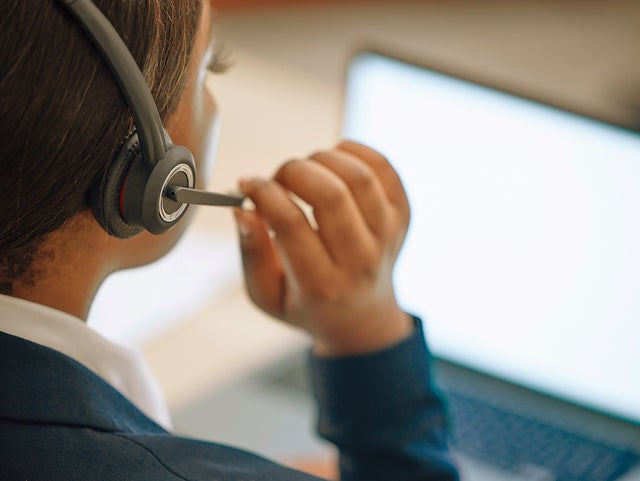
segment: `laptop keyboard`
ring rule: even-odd
[[[552,425],[529,418],[466,395],[447,391],[445,394],[452,422],[452,440],[454,449],[469,456],[488,462],[510,472],[533,475],[525,477],[547,481],[611,481],[618,478],[639,462],[639,456],[626,448],[609,445],[574,434]]]
[[[576,434],[548,422],[539,421],[530,416],[524,416],[509,408],[508,404],[492,402],[493,396],[483,391],[477,392],[465,377],[461,378],[454,372],[438,370],[440,376],[437,384],[448,405],[452,430],[452,442],[454,450],[514,474],[514,479],[537,481],[614,481],[640,463],[640,455],[628,448],[593,439],[584,434]],[[268,376],[271,384],[307,394],[311,392],[305,356],[294,362],[288,362],[282,367]]]

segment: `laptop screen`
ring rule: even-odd
[[[423,317],[431,350],[441,358],[598,410],[640,423],[640,133],[595,120],[434,71],[367,52],[350,63],[346,90],[344,136],[369,144],[389,157],[401,175],[413,208],[412,224],[395,273],[398,296],[404,308]]]

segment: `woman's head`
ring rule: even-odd
[[[77,26],[55,2],[45,2],[36,9],[28,2],[12,0],[0,22],[0,183],[5,200],[0,216],[0,280],[20,277],[30,264],[34,248],[47,234],[56,230],[77,214],[89,208],[87,194],[91,185],[102,176],[120,145],[133,126],[129,111],[113,78],[99,54]],[[125,41],[141,69],[156,101],[161,117],[179,130],[173,117],[195,116],[190,106],[179,106],[186,86],[197,81],[191,59],[196,43],[203,7],[200,0],[138,0],[134,1],[96,0],[96,4],[110,20]]]

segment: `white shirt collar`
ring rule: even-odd
[[[60,352],[82,364],[117,389],[144,413],[156,422],[166,428],[170,428],[171,423],[168,409],[161,391],[140,353],[115,344],[94,331],[82,320],[63,312],[39,304],[0,294],[0,331],[42,345]]]

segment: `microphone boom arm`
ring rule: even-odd
[[[165,191],[165,196],[176,202],[196,205],[219,206],[242,208],[244,201],[247,197],[239,195],[229,195],[203,191],[180,186],[169,186]]]

